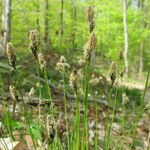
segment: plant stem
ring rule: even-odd
[[[98,150],[98,139],[97,128],[98,120],[97,107],[96,98],[94,98],[94,102],[95,116],[95,134],[94,138],[95,142],[94,140],[95,146],[95,148],[93,149]]]
[[[115,95],[115,99],[113,107],[113,111],[112,118],[109,128],[108,132],[107,141],[106,149],[110,150],[109,149],[110,145],[111,134],[112,130],[112,126],[115,115],[116,106],[117,100],[118,91],[118,87],[117,87]]]
[[[67,107],[66,94],[66,86],[65,77],[65,73],[63,70],[63,76],[64,90],[64,101],[65,115],[66,117],[65,118],[66,122],[67,134],[68,146],[68,150],[69,148],[69,131],[68,118]]]
[[[31,136],[33,143],[34,149],[36,150],[37,149],[33,135],[30,124],[28,113],[25,102],[24,101],[23,96],[21,94],[21,99],[22,101],[25,114],[26,122],[27,127],[28,126]],[[31,118],[30,117],[30,119],[31,119]]]
[[[39,84],[38,88],[39,92],[39,109],[38,107],[39,111],[39,118],[41,121],[41,105],[40,107],[41,103],[42,94],[41,89],[41,81],[39,80]],[[39,65],[37,60],[36,65],[37,73],[39,78],[40,79],[40,70]]]
[[[123,110],[122,123],[122,131],[123,129],[122,138],[122,150],[123,148],[124,141],[125,131],[125,104],[123,102],[122,110]]]
[[[91,73],[91,63],[89,60],[86,64],[84,72],[85,78],[85,84],[84,82],[85,87],[84,92],[85,92],[84,99],[84,135],[85,149],[88,150],[88,98],[89,88],[89,84]]]
[[[76,149],[79,149],[80,141],[80,115],[79,102],[77,91],[76,92]]]
[[[132,126],[131,130],[133,142],[132,142],[130,147],[132,150],[134,139],[135,139],[135,135],[137,127],[141,117],[144,112],[145,108],[144,107],[144,102],[147,89],[148,85],[148,83],[150,75],[150,66],[149,64],[148,69],[147,76],[144,90],[143,95],[141,101],[140,111],[139,112],[135,121],[135,122],[134,126]]]
[[[51,93],[51,90],[50,90],[48,78],[46,68],[44,68],[44,77],[46,81],[46,88],[49,98],[50,102],[50,106],[51,105],[49,109],[50,109],[50,112],[48,113],[53,114],[54,113],[53,109],[53,105]]]
[[[105,129],[105,132],[104,143],[107,144],[107,136],[109,132],[109,114],[110,108],[108,108],[106,115]],[[111,107],[112,96],[112,93],[113,89],[112,88],[114,87],[111,87],[110,92],[109,90],[108,102]],[[107,147],[107,145],[104,146]]]

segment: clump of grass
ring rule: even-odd
[[[63,95],[64,102],[65,114],[66,127],[67,131],[67,135],[68,135],[69,135],[69,130],[68,117],[67,106],[66,91],[66,79],[67,73],[70,68],[70,66],[67,62],[66,58],[63,56],[62,55],[56,65],[56,70],[60,72],[62,76],[63,80],[63,90],[64,88],[63,93],[64,97]],[[67,136],[67,139],[68,149],[70,147],[69,144],[69,137]]]
[[[125,117],[126,105],[129,101],[129,99],[125,92],[123,93],[122,94],[122,114],[123,112],[122,117],[122,123],[121,121],[122,125],[122,129],[123,131],[122,138],[122,142],[121,140],[122,144],[121,147],[123,148],[124,141],[125,131]]]
[[[142,116],[145,111],[146,107],[145,109],[145,97],[148,86],[148,84],[150,76],[150,64],[148,64],[147,78],[146,79],[145,86],[142,97],[140,103],[140,108],[138,113],[134,121],[134,123],[131,129],[131,136],[133,140],[130,146],[130,149],[134,148],[133,147],[134,141],[135,143],[136,134],[136,130],[138,126],[138,124]]]
[[[75,138],[76,136],[75,145],[76,149],[79,149],[80,147],[80,108],[79,103],[78,94],[80,83],[80,75],[78,70],[74,68],[71,73],[69,79],[69,83],[71,88],[74,90],[76,98],[76,122],[75,129],[76,127],[75,132],[75,136],[76,134]]]
[[[38,56],[38,52],[40,49],[40,42],[39,31],[36,29],[31,30],[29,32],[29,36],[28,36],[30,44],[29,42],[29,48],[31,51],[33,55],[36,60],[36,70],[39,78],[40,78],[40,68],[41,68],[43,72],[43,70],[46,64],[45,65],[45,61],[42,55],[43,54],[39,54],[39,58]],[[39,107],[38,105],[39,109],[39,118],[41,121],[41,109],[40,105],[41,105],[42,94],[41,87],[41,83],[40,79],[39,79],[39,83],[37,84],[39,84],[38,88],[39,96]]]
[[[44,73],[44,78],[46,82],[46,92],[49,99],[50,103],[51,104],[49,109],[49,113],[53,113],[53,104],[52,99],[51,90],[49,86],[49,82],[47,73],[46,62],[42,53],[39,53],[38,56],[38,67],[39,65],[38,70],[40,66],[41,71]],[[41,96],[40,98],[40,104],[41,102]]]
[[[67,80],[67,71],[71,68],[64,56],[61,56],[59,60],[56,65],[56,69],[60,72],[63,78],[64,101],[65,109],[65,114],[67,133],[67,144],[69,150],[73,149],[78,150],[78,149],[87,150],[89,149],[89,138],[88,121],[89,117],[88,110],[88,94],[91,92],[90,85],[95,86],[100,85],[103,78],[98,77],[92,78],[94,67],[92,61],[93,60],[96,47],[96,35],[94,29],[95,28],[94,11],[92,6],[89,6],[87,10],[87,18],[89,25],[89,30],[90,34],[87,42],[84,48],[83,58],[80,62],[79,67],[82,71],[82,79],[79,69],[73,68],[71,73],[69,77],[69,85],[74,92],[76,99],[76,116],[74,130],[73,134],[75,135],[73,139],[72,145],[70,145],[72,139],[69,136],[68,114],[67,109],[67,102],[66,98],[67,90],[66,92]],[[49,100],[51,105],[48,112],[46,112],[47,117],[46,122],[46,138],[48,145],[48,149],[62,149],[59,139],[56,127],[57,125],[54,112],[54,107],[52,95],[51,90],[49,84],[49,78],[47,72],[47,63],[45,59],[43,54],[38,52],[40,49],[40,40],[38,31],[36,29],[30,31],[29,36],[30,43],[29,46],[33,54],[36,59],[37,68],[37,72],[39,79],[42,75],[46,82],[45,89],[46,87],[45,93],[42,93],[40,85],[39,88],[39,113],[40,123],[42,127],[42,121],[41,117],[42,115],[41,111],[42,95],[47,96]],[[117,75],[116,68],[116,63],[112,62],[109,75],[111,82],[109,104],[113,104],[112,117],[110,120],[107,117],[107,129],[104,142],[106,150],[111,148],[111,138],[112,126],[115,116],[116,106],[118,95],[118,86],[116,89],[114,102],[112,102],[112,89],[114,88],[114,84],[116,80]],[[131,129],[132,133],[131,132],[134,141],[136,128],[139,120],[141,116],[144,111],[144,99],[150,73],[148,72],[144,93],[141,102],[141,108],[139,113],[135,121],[135,126]],[[6,51],[9,61],[10,65],[12,65],[16,70],[16,56],[14,47],[8,42]],[[98,110],[96,100],[94,96],[95,120],[96,124],[95,125],[96,129],[94,139],[94,149],[97,150],[98,148],[98,137],[97,133],[98,115]],[[26,125],[29,129],[33,139],[35,150],[36,146],[31,128],[31,123],[29,113],[25,104],[23,98],[22,99],[25,115],[25,121]],[[80,95],[80,88],[82,88],[83,93],[83,97],[84,103],[83,133],[81,133],[80,126],[81,126],[80,105],[79,97]],[[19,95],[15,87],[12,84],[10,87],[10,92],[11,96],[14,101],[14,105],[13,114],[14,116],[16,102],[18,101]],[[126,94],[122,94],[123,104],[123,113],[125,113],[125,103],[129,100]],[[29,95],[29,99],[31,100],[34,93],[34,88],[31,88]],[[123,119],[122,126],[124,130],[125,122],[124,117]],[[8,129],[12,137],[12,130],[8,128]],[[81,79],[83,80],[81,85]],[[8,115],[6,119],[9,119]],[[123,76],[124,71],[121,75]],[[132,149],[133,142],[131,146]],[[123,132],[124,137],[124,131]]]
[[[96,45],[97,40],[96,35],[94,31],[94,28],[95,26],[89,26],[90,35],[86,44],[84,48],[84,53],[83,53],[85,64],[84,62],[83,73],[83,84],[84,100],[84,124],[83,135],[83,139],[84,141],[82,145],[82,149],[88,149],[88,100],[89,88],[89,84],[91,77],[93,69],[92,58],[93,60],[94,56]],[[89,25],[91,25],[91,21],[92,22],[94,23],[94,14],[93,7],[91,6],[89,6],[87,10],[87,19],[89,23]]]

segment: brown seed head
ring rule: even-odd
[[[80,75],[78,70],[74,68],[71,73],[69,79],[69,83],[71,88],[73,88],[75,92],[77,92],[79,88],[79,84],[81,76]]]
[[[129,97],[125,94],[127,93],[123,93],[122,96],[122,104],[124,105],[128,103],[129,99]]]
[[[30,48],[32,52],[36,59],[37,57],[37,52],[39,48],[40,42],[39,38],[39,34],[38,30],[34,29],[35,30],[31,30],[29,33],[29,37],[30,43],[29,48]]]
[[[60,71],[58,72],[63,72],[69,69],[70,67],[70,66],[67,62],[66,58],[63,56],[62,55],[56,65],[56,70]]]
[[[94,29],[95,27],[94,14],[93,6],[89,6],[87,10],[87,19],[88,19],[90,34]]]
[[[38,59],[40,66],[41,70],[44,70],[42,69],[46,68],[46,62],[43,55],[40,53],[38,55]]]
[[[19,95],[16,89],[13,85],[10,85],[9,88],[10,94],[13,100],[18,101]]]
[[[96,44],[96,40],[97,42],[96,36],[94,32],[92,32],[89,37],[87,44],[85,45],[84,52],[84,59],[86,60],[90,60],[92,55],[93,55],[95,50]]]
[[[48,143],[51,144],[55,136],[55,122],[53,117],[49,115],[48,114],[46,121],[46,127],[48,139]]]
[[[82,58],[80,59],[79,59],[78,63],[80,68],[82,68],[85,64],[86,63],[84,59]]]
[[[93,20],[92,19],[89,23],[89,29],[91,34],[94,29],[95,27],[95,21]]]
[[[11,43],[7,43],[6,48],[6,52],[10,65],[12,65],[14,68],[15,70],[16,64],[16,58],[15,49]]]
[[[125,68],[121,71],[120,75],[121,79],[124,75],[125,73]]]
[[[67,62],[66,58],[62,55],[59,60],[59,62],[63,63]]]
[[[89,6],[87,9],[87,18],[90,23],[94,18],[94,13],[93,6]]]
[[[110,78],[112,83],[111,84],[112,87],[114,83],[116,78],[116,66],[115,62],[112,62],[111,66],[110,67]]]
[[[99,78],[93,78],[95,79],[91,79],[90,82],[91,85],[94,86],[98,85],[100,82]]]
[[[113,61],[110,67],[110,73],[114,73],[116,70],[116,63],[114,62]]]
[[[34,87],[32,87],[29,92],[29,97],[32,98],[32,97],[35,93],[35,91]]]

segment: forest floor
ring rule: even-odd
[[[123,134],[122,125],[119,119],[122,117],[123,113],[121,109],[115,113],[114,123],[113,121],[112,128],[112,137],[111,144],[113,145],[112,150],[114,146],[117,150],[119,147],[118,143],[123,142],[124,148],[124,150],[126,150],[130,149],[130,144],[132,143],[132,139],[130,135],[130,127],[129,127],[133,119],[135,119],[136,114],[132,113],[133,114],[125,114],[129,117],[127,119],[128,121],[125,126],[126,126],[124,133]],[[19,126],[23,126],[22,122],[23,122],[24,118],[22,112],[22,107],[21,103],[16,106],[15,117],[14,127],[13,134],[15,138],[15,141],[13,141],[14,150],[21,150],[24,145],[22,142],[23,138],[25,140],[27,144],[29,149],[33,147],[33,143],[30,136],[26,132],[23,127],[16,127]],[[138,124],[138,127],[136,131],[136,138],[133,149],[138,150],[148,150],[147,148],[150,144],[150,123],[150,111],[145,111],[147,112],[144,112]],[[103,149],[104,140],[105,132],[105,123],[108,118],[107,117],[111,118],[112,116],[112,110],[104,106],[100,105],[98,105],[98,122],[97,131],[98,137],[99,149]],[[57,117],[58,119],[61,124],[58,128],[60,135],[59,135],[62,140],[62,142],[64,142],[65,136],[65,121],[64,106],[63,99],[60,97],[56,96],[54,100],[57,111]],[[94,106],[90,104],[89,109],[89,140],[91,147],[91,149],[94,143],[95,123],[95,113]],[[69,102],[67,106],[69,125],[70,131],[72,130],[72,126],[74,122],[75,114],[75,102]],[[1,131],[0,136],[1,134],[0,143],[0,149],[4,150],[4,140],[6,143],[10,150],[12,146],[12,144],[11,139],[8,134],[4,133],[6,132]],[[28,109],[29,115],[30,113],[34,116],[33,119],[34,117],[33,125],[36,121],[35,117],[36,118],[38,118],[39,117],[35,114],[38,114],[38,106],[30,106],[29,104]],[[4,113],[4,105],[0,103],[0,116],[1,120]],[[11,100],[10,100],[6,102],[11,113],[12,111],[13,105]],[[82,105],[79,106],[81,106],[80,111],[80,115],[82,119],[83,116],[83,109]],[[0,122],[0,128],[2,128],[2,122]],[[44,106],[42,106],[42,109],[44,109]],[[43,119],[44,117],[44,112],[43,114]],[[63,131],[64,133],[61,132]]]
[[[134,111],[128,109],[128,105],[125,114],[122,108],[118,108],[115,112],[115,117],[113,121],[112,127],[111,144],[111,149],[117,150],[120,149],[120,145],[118,143],[122,144],[124,150],[129,150],[132,142],[133,142],[133,149],[138,150],[148,150],[150,143],[150,100],[149,102],[150,97],[149,92],[150,94],[150,89],[148,89],[146,96],[146,101],[147,103],[146,110],[143,114],[138,124],[136,132],[136,137],[134,143],[132,137],[131,138],[130,130],[132,123],[132,121],[136,119],[137,112],[132,112]],[[13,107],[13,103],[9,95],[6,91],[5,96],[5,102],[1,98],[0,101],[0,149],[4,150],[6,144],[9,149],[18,150],[29,149],[27,150],[33,149],[34,144],[33,143],[31,137],[25,129],[23,122],[24,122],[24,115],[22,111],[23,107],[22,101],[17,104],[14,116],[14,120],[16,120],[12,123],[13,129],[13,133],[14,139],[13,143],[9,135],[3,127],[3,120],[5,115],[6,107],[12,113]],[[99,150],[103,150],[104,145],[104,141],[106,126],[106,121],[112,118],[112,114],[113,112],[112,108],[110,108],[102,104],[98,104],[97,109],[98,107],[98,120],[97,131],[95,129],[95,111],[94,104],[90,103],[89,106],[89,120],[88,124],[89,128],[89,141],[91,149],[94,143],[94,137],[95,131],[98,135],[98,140]],[[54,92],[53,99],[57,114],[57,118],[59,125],[57,126],[60,139],[62,143],[65,143],[66,138],[65,135],[66,130],[63,95]],[[24,93],[24,97],[27,109],[33,120],[33,125],[37,126],[36,125],[38,115],[39,108],[38,103],[39,99],[37,95],[32,98],[33,102],[29,101],[28,97],[28,93]],[[75,105],[75,100],[69,99],[68,97],[67,102],[67,108],[69,124],[69,130],[71,133],[74,122],[76,108]],[[125,81],[120,81],[120,86],[126,86],[130,88],[136,88],[142,90],[144,89],[144,84],[140,82],[131,80]],[[55,55],[55,57],[51,56],[47,56],[47,62],[51,60],[50,69],[56,62],[59,56]],[[45,115],[44,115],[47,110],[45,109],[45,105],[49,105],[46,103],[41,107],[42,111],[42,118],[43,124],[45,121]],[[122,123],[121,119],[124,115],[126,119],[125,128],[124,132],[122,128]],[[80,111],[81,121],[84,113],[82,102],[80,104]],[[28,68],[32,65],[27,62],[24,69]],[[127,104],[130,105],[130,103]]]

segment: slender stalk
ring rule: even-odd
[[[88,98],[89,88],[89,84],[91,73],[91,63],[92,62],[88,61],[85,67],[85,71],[84,73],[85,77],[85,81],[84,86],[85,84],[85,88],[84,91],[85,89],[84,94],[85,92],[84,99],[84,132],[83,130],[84,135],[85,149],[88,150]]]
[[[41,81],[39,80],[39,84],[38,88],[39,92],[38,90],[39,94],[39,107],[38,105],[39,113],[39,118],[41,121],[41,100],[42,96],[41,87]],[[38,61],[37,60],[36,65],[37,73],[39,78],[40,79],[40,69]]]
[[[105,132],[104,143],[106,144],[107,143],[107,136],[109,132],[109,113],[110,109],[108,107],[108,110],[106,114],[106,119],[105,128]],[[113,86],[110,90],[108,98],[108,102],[111,107],[112,95]],[[105,148],[106,146],[105,144]]]
[[[13,109],[12,116],[12,120],[15,116],[15,112],[16,106],[16,100],[14,100],[13,103]]]
[[[79,101],[77,91],[76,92],[76,149],[79,149],[80,141],[80,114]]]
[[[113,110],[112,119],[110,124],[108,132],[107,140],[106,143],[107,141],[106,149],[110,150],[109,149],[110,145],[111,134],[112,130],[112,125],[115,117],[115,113],[117,101],[118,89],[119,88],[116,89],[115,98],[114,104],[113,107],[114,105]]]
[[[44,68],[44,77],[46,80],[46,86],[48,94],[50,101],[51,102],[52,102],[51,89],[50,91],[49,83],[48,79],[47,72],[46,68]]]
[[[66,93],[66,88],[65,75],[65,71],[63,71],[63,77],[64,91],[64,102],[65,114],[66,118],[65,116],[66,123],[67,133],[67,135],[69,135],[69,131],[68,118],[67,106]],[[68,146],[68,150],[69,148],[69,136],[67,136]]]
[[[46,81],[46,89],[49,97],[50,103],[50,109],[49,107],[50,111],[49,113],[52,114],[54,113],[53,109],[53,105],[51,93],[51,88],[50,90],[49,83],[47,73],[47,71],[45,67],[44,70],[44,77]]]
[[[150,132],[149,130],[148,140],[147,138],[147,143],[149,143],[150,141]],[[150,145],[148,145],[146,150],[149,150],[150,146]]]
[[[11,138],[11,140],[12,140],[16,139],[14,138],[12,129],[11,122],[10,123],[11,119],[9,115],[8,117],[8,111],[7,109],[5,113],[7,114],[5,114],[7,125],[7,129],[9,134]],[[12,143],[11,142],[11,144],[12,144]]]
[[[16,100],[14,100],[13,103],[13,107],[12,118],[16,117],[15,116],[16,104]],[[16,68],[15,70],[15,75],[17,83],[17,88],[19,84],[18,80],[19,82],[19,75],[18,77],[19,73]]]
[[[98,150],[98,139],[97,128],[98,120],[98,116],[97,107],[96,98],[94,98],[94,102],[95,116],[95,133],[94,138],[95,148],[93,149]]]
[[[150,75],[150,64],[148,67],[148,71],[146,81],[144,90],[143,95],[141,101],[140,111],[139,112],[137,116],[135,121],[133,122],[135,122],[134,127],[133,125],[131,129],[132,137],[133,141],[134,141],[136,135],[134,134],[136,134],[136,130],[139,122],[141,118],[141,117],[145,110],[144,103],[146,93],[148,85],[148,83]],[[133,142],[132,142],[130,146],[130,148],[131,150],[133,146]]]
[[[125,104],[123,103],[122,109],[123,113],[122,120],[122,131],[123,129],[122,138],[122,144],[121,148],[123,149],[124,140],[125,132]]]

